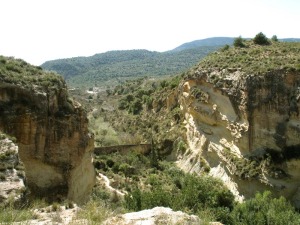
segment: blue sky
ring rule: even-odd
[[[221,36],[236,37],[240,35],[244,37],[253,37],[261,31],[269,37],[276,34],[280,39],[289,37],[300,38],[300,29],[298,29],[300,20],[300,0],[254,0],[250,1],[236,0],[96,0],[2,0],[0,10],[1,29],[0,42],[0,54],[23,59],[35,65],[39,65],[48,60],[80,56],[87,56],[111,50],[144,49],[155,51],[164,51],[172,49],[186,42],[212,37]]]

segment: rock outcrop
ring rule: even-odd
[[[25,191],[25,186],[24,182],[25,178],[24,168],[18,157],[18,146],[15,145],[12,140],[11,140],[3,134],[0,134],[0,203],[6,204],[17,201],[21,199]]]
[[[24,164],[27,181],[27,184],[32,194],[42,196],[57,198],[62,198],[66,197],[78,203],[84,202],[88,197],[95,182],[95,174],[92,162],[91,154],[93,150],[93,138],[88,131],[88,122],[86,114],[80,104],[73,101],[68,97],[67,88],[65,82],[57,75],[45,72],[38,68],[32,66],[21,60],[17,60],[2,57],[0,61],[1,76],[0,77],[0,130],[16,138],[20,158]]]
[[[219,52],[213,54],[188,73],[179,90],[179,104],[185,115],[186,132],[189,148],[178,162],[179,166],[187,171],[199,173],[209,166],[211,175],[220,177],[241,201],[244,197],[251,197],[258,191],[269,189],[275,194],[285,196],[299,206],[300,186],[300,176],[298,172],[300,167],[300,119],[299,115],[300,105],[300,81],[299,60],[300,44],[285,44],[281,43],[270,47],[253,46],[248,49],[232,49],[227,52]],[[241,63],[236,59],[242,55],[246,62],[253,62],[253,64]],[[274,66],[275,63],[282,64]],[[288,53],[283,49],[288,49]]]
[[[145,224],[149,225],[162,224],[168,224],[173,225],[178,224],[187,225],[187,224],[191,225],[202,224],[200,219],[197,216],[193,215],[189,215],[180,211],[176,211],[176,212],[169,208],[159,207],[155,207],[155,208],[147,210],[136,212],[124,214],[116,217],[110,218],[103,223],[105,225],[132,225]]]

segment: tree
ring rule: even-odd
[[[253,41],[255,44],[262,45],[269,45],[270,43],[270,42],[266,36],[261,32],[259,33],[254,37]]]
[[[245,47],[244,41],[242,37],[240,36],[234,39],[234,44],[233,42],[234,47],[241,47],[239,48]]]
[[[273,35],[271,39],[273,42],[278,42],[279,41],[276,35]]]

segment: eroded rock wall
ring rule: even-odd
[[[49,88],[42,91],[36,91],[31,89],[27,89],[21,86],[8,83],[0,83],[0,129],[4,132],[16,138],[19,149],[19,154],[22,161],[24,163],[28,186],[33,194],[43,196],[62,197],[66,197],[80,203],[87,199],[95,181],[95,172],[92,164],[93,138],[89,133],[87,128],[88,124],[86,114],[80,105],[68,98],[67,88]]]
[[[300,99],[300,73],[284,70],[279,70],[266,73],[262,75],[248,75],[239,70],[230,71],[226,69],[214,71],[204,71],[198,68],[192,77],[188,78],[181,84],[179,92],[179,104],[185,115],[186,133],[189,149],[181,156],[178,162],[179,166],[187,171],[199,173],[209,166],[211,174],[221,178],[241,201],[245,197],[251,197],[258,191],[269,189],[275,194],[282,195],[297,202],[300,183],[298,172],[298,160],[300,153],[300,120],[299,115]]]

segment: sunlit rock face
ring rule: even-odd
[[[300,120],[299,116],[300,80],[300,72],[285,70],[272,71],[261,75],[247,75],[240,69],[232,70],[228,69],[218,70],[204,70],[197,68],[193,75],[186,78],[179,87],[179,100],[180,106],[185,115],[186,135],[189,148],[180,158],[178,165],[185,170],[198,173],[206,169],[213,175],[221,178],[236,195],[240,201],[245,197],[251,197],[258,191],[269,189],[274,193],[292,199],[297,206],[299,204],[300,196],[298,189],[300,185],[300,176],[298,172],[300,167],[299,157],[300,153]]]
[[[0,130],[7,134],[15,137],[19,150],[20,159],[24,163],[28,187],[33,195],[44,196],[56,198],[63,198],[67,197],[79,203],[84,202],[90,193],[95,181],[95,174],[92,162],[91,152],[93,151],[93,138],[88,131],[88,121],[85,112],[79,104],[69,99],[65,83],[62,88],[48,88],[41,91],[43,89],[28,89],[24,86],[1,82],[0,85]]]

